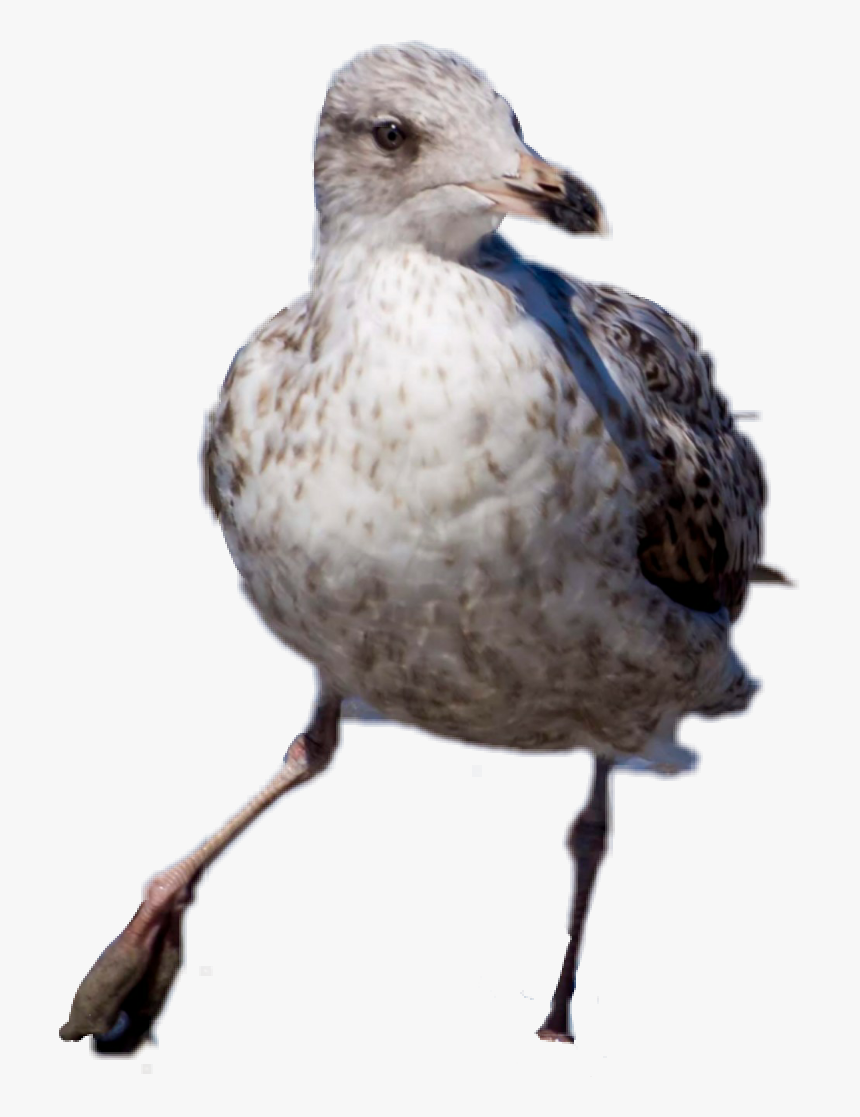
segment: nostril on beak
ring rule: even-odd
[[[564,190],[559,185],[546,182],[540,182],[536,184],[543,193],[556,197],[564,197]]]

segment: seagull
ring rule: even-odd
[[[759,458],[715,385],[713,364],[692,330],[653,302],[609,286],[585,283],[524,259],[497,232],[505,215],[539,218],[577,236],[605,230],[602,207],[591,187],[530,149],[514,111],[479,71],[453,53],[409,43],[364,51],[332,78],[319,121],[314,162],[317,238],[310,291],[262,325],[235,357],[205,432],[202,460],[206,494],[251,602],[276,636],[318,668],[315,712],[264,789],[195,851],[149,881],[138,912],[85,976],[60,1035],[67,1041],[93,1034],[98,1051],[131,1050],[147,1037],[181,963],[181,920],[201,873],[248,824],[290,788],[325,770],[336,748],[342,717],[381,717],[475,744],[525,750],[588,749],[596,760],[590,796],[567,836],[576,871],[568,947],[540,1038],[572,1042],[570,1011],[587,911],[607,841],[610,773],[619,765],[673,773],[693,767],[696,755],[675,741],[676,724],[687,714],[718,715],[745,709],[756,688],[730,644],[751,581],[786,581],[760,562],[765,484]]]

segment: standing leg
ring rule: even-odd
[[[341,698],[323,691],[308,729],[293,740],[279,772],[250,802],[186,858],[154,877],[148,884],[143,901],[129,924],[101,955],[82,982],[73,1001],[68,1022],[59,1030],[62,1039],[76,1041],[91,1033],[96,1037],[96,1050],[130,1052],[148,1035],[150,1026],[160,1010],[181,962],[181,915],[193,899],[194,886],[204,870],[255,819],[290,788],[314,776],[328,765],[337,743]]]
[[[585,922],[594,882],[605,851],[608,825],[608,779],[613,761],[597,756],[595,760],[594,778],[589,799],[569,833],[568,844],[575,861],[575,892],[570,925],[570,940],[548,1016],[537,1034],[541,1039],[573,1042],[569,1011],[576,984],[576,971],[578,967]]]

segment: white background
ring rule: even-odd
[[[476,1114],[856,1113],[856,1062],[857,486],[856,67],[847,3],[446,5],[284,3],[27,4],[5,21],[2,402],[5,721],[3,1095],[30,1113]],[[562,839],[589,786],[590,758],[492,754],[394,727],[348,725],[331,771],[277,805],[208,873],[186,921],[187,963],[150,1046],[132,1059],[103,1060],[56,1037],[79,979],[136,908],[144,879],[192,847],[265,780],[306,718],[314,692],[312,670],[274,642],[241,596],[229,555],[199,493],[197,454],[203,420],[235,350],[258,323],[306,289],[312,240],[311,144],[329,74],[362,47],[411,38],[458,50],[483,68],[516,108],[531,146],[591,182],[605,203],[614,238],[589,242],[513,219],[503,229],[522,251],[569,270],[650,296],[697,327],[735,409],[762,412],[752,430],[771,480],[766,557],[796,578],[798,590],[757,589],[737,630],[738,650],[765,687],[746,717],[685,724],[682,740],[702,751],[699,771],[675,782],[622,773],[615,780],[613,848],[599,879],[575,1004],[575,1046],[541,1044],[532,1033],[544,1017],[564,948],[571,871]]]

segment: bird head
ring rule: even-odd
[[[459,56],[420,45],[378,47],[359,55],[334,76],[322,109],[315,149],[315,191],[322,240],[367,236],[383,242],[419,243],[443,255],[460,256],[500,224],[506,213],[541,218],[571,233],[597,233],[603,230],[602,209],[593,191],[572,174],[543,160],[526,144],[516,114],[483,76]]]

